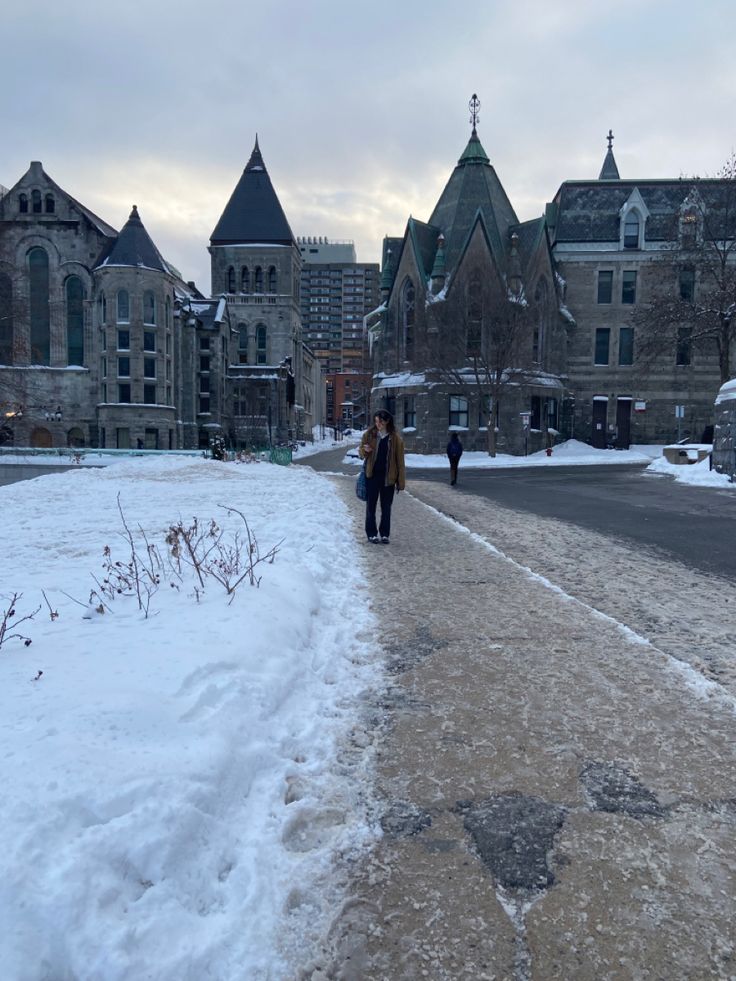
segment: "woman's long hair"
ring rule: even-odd
[[[391,434],[395,432],[395,428],[392,415],[387,410],[379,410],[373,413],[373,417],[372,434],[377,436],[378,431],[374,421],[377,417],[386,422],[387,433]]]

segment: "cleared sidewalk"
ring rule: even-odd
[[[389,687],[368,710],[377,749],[377,787],[384,835],[364,865],[353,872],[350,900],[337,916],[322,965],[311,965],[303,977],[353,979],[597,979],[736,979],[736,718],[732,699],[707,693],[692,670],[641,644],[614,623],[531,575],[407,493],[396,502],[391,546],[365,546],[365,563],[385,650]],[[362,505],[353,496],[354,479],[334,478],[355,516],[356,535],[362,535]]]

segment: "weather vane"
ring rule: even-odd
[[[469,102],[470,116],[470,121],[472,124],[472,129],[473,133],[475,135],[481,104],[475,92]]]
[[[612,131],[609,127],[609,131],[607,136],[608,144],[608,149],[612,151],[612,144],[614,139],[614,135]]]

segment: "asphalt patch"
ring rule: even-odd
[[[549,866],[549,856],[554,846],[554,838],[562,827],[566,816],[565,808],[536,797],[513,793],[495,796],[479,801],[458,802],[457,809],[464,814],[464,826],[471,835],[481,858],[498,884],[509,890],[542,891],[554,884],[555,878]]]
[[[394,837],[407,837],[418,834],[432,825],[432,818],[428,812],[407,801],[397,801],[381,816],[380,823],[384,834]]]
[[[594,810],[612,813],[620,813],[638,819],[649,817],[662,817],[664,812],[654,793],[641,783],[639,779],[623,766],[610,762],[590,762],[581,770],[580,779]]]

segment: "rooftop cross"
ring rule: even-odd
[[[614,139],[614,135],[611,129],[609,127],[609,131],[607,136],[608,144],[608,149],[611,150],[612,148],[612,144]]]
[[[472,124],[472,131],[473,135],[476,135],[476,128],[478,120],[480,107],[481,105],[476,93],[474,93],[469,103],[470,115],[470,120]]]

